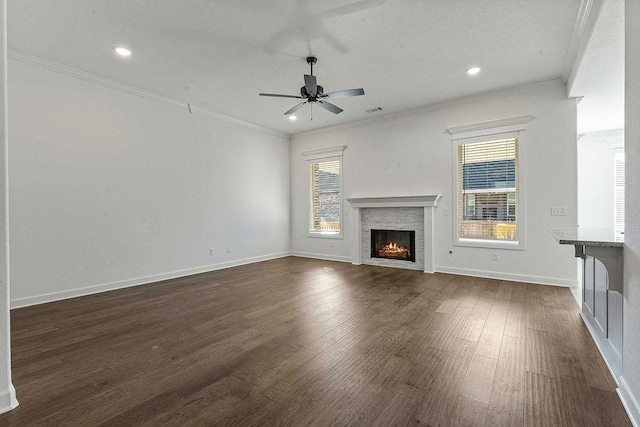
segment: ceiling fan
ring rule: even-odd
[[[321,107],[335,114],[341,113],[343,110],[339,107],[327,101],[327,99],[339,98],[364,95],[364,91],[362,88],[342,90],[325,93],[323,87],[317,84],[316,76],[313,75],[313,66],[317,61],[317,57],[307,57],[306,62],[310,65],[311,69],[310,75],[304,75],[304,79],[305,85],[300,88],[301,96],[264,93],[258,95],[263,96],[287,98],[304,99],[304,101],[296,105],[284,113],[284,115],[290,115],[302,107],[305,103],[315,103]]]

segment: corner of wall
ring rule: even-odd
[[[0,414],[7,412],[17,407],[19,404],[16,397],[16,392],[14,387],[10,384],[8,389],[0,393]]]

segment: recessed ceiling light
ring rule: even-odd
[[[475,66],[468,69],[467,70],[467,74],[471,75],[475,75],[479,73],[481,69],[480,67],[476,66]]]
[[[290,121],[294,121],[297,120],[297,116],[293,115],[289,115],[288,117]]]
[[[113,48],[115,52],[119,55],[123,57],[127,57],[131,56],[132,53],[131,50],[123,46],[114,46]]]

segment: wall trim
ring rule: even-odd
[[[452,127],[446,129],[446,133],[452,135],[454,139],[464,139],[470,136],[477,136],[474,132],[490,130],[494,135],[496,133],[509,132],[528,129],[527,128],[526,124],[538,118],[532,115],[522,115],[524,116],[519,116],[493,120],[469,124]]]
[[[352,262],[352,258],[350,257],[331,255],[315,253],[301,252],[294,251],[290,253],[291,256],[298,257],[315,259],[331,261],[334,261],[350,263]]]
[[[440,266],[435,266],[435,272],[460,275],[486,278],[511,281],[563,287],[575,288],[579,286],[578,281],[574,280],[539,276],[535,276],[489,271],[478,270]]]
[[[640,404],[637,398],[633,395],[625,378],[623,374],[619,379],[619,388],[616,390],[621,401],[634,427],[640,427]]]
[[[433,270],[424,273],[441,273],[477,277],[526,283],[538,284],[572,288],[576,288],[580,285],[577,280],[562,279],[556,278],[537,276],[521,275],[517,274],[466,269],[446,267],[442,266],[435,266]],[[351,257],[294,251],[290,253],[291,256],[316,259],[351,263],[354,265],[366,265],[354,261]]]
[[[496,99],[565,86],[565,82],[559,78],[523,85],[510,88],[491,91],[479,94],[436,103],[414,109],[377,116],[371,119],[355,121],[338,125],[293,134],[292,138],[299,136],[303,136],[320,135],[332,132],[369,125],[380,122],[390,122],[400,118],[404,118],[447,109]]]
[[[19,404],[16,397],[16,391],[13,385],[10,383],[10,388],[0,393],[0,414],[4,413],[16,408]]]
[[[291,252],[281,252],[270,254],[203,266],[147,276],[79,288],[11,300],[11,309],[19,308],[56,301],[99,293],[114,290],[137,286],[165,280],[183,277],[238,266],[290,256]]]
[[[342,156],[344,150],[348,147],[345,145],[340,145],[338,146],[325,148],[309,151],[303,152],[302,156],[306,157],[308,160],[312,160]]]
[[[188,103],[164,96],[128,85],[94,74],[35,56],[11,49],[8,49],[8,58],[14,60],[49,71],[50,71],[122,92],[149,100],[174,106],[184,110],[188,112],[189,107]],[[204,114],[229,123],[238,125],[272,135],[288,139],[290,139],[290,135],[266,128],[238,119],[219,113],[192,105],[190,105],[191,112],[196,112]]]

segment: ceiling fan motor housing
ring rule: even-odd
[[[315,100],[316,98],[324,93],[324,90],[322,86],[318,85],[317,86],[317,92],[315,96],[313,97],[307,93],[306,87],[302,86],[300,89],[301,96],[303,97],[311,100],[311,99]]]

